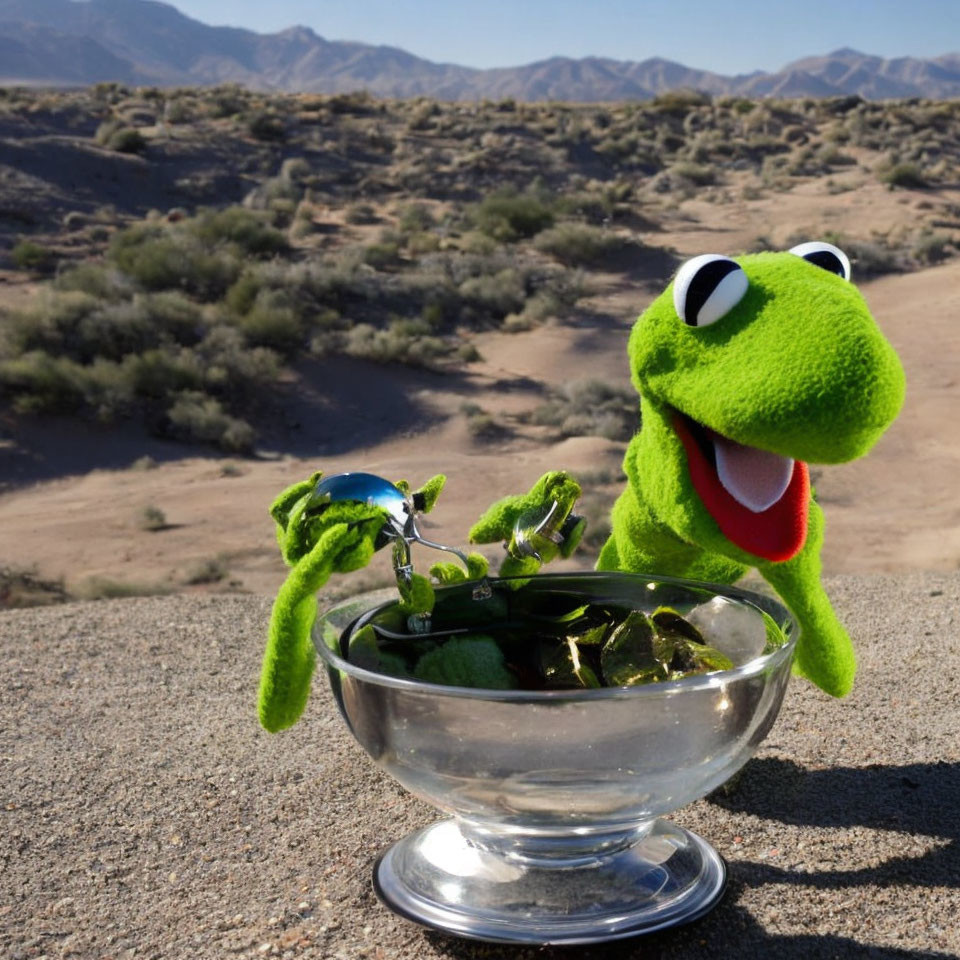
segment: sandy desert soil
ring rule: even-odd
[[[336,358],[301,369],[303,389],[291,397],[289,415],[300,427],[273,450],[267,438],[257,459],[226,461],[128,431],[49,421],[22,425],[0,451],[0,469],[9,488],[0,498],[1,560],[76,585],[92,575],[155,589],[274,591],[283,575],[265,508],[277,491],[314,471],[367,470],[417,483],[440,471],[449,475],[447,489],[425,527],[428,536],[458,544],[482,509],[497,497],[527,489],[546,469],[564,468],[592,479],[591,501],[596,514],[617,495],[623,444],[592,437],[554,441],[547,431],[516,419],[539,404],[550,387],[588,376],[629,384],[625,347],[631,323],[655,293],[626,282],[621,274],[591,276],[596,294],[573,319],[516,334],[482,333],[475,340],[484,359],[460,374],[444,375]],[[866,459],[813,473],[829,524],[823,564],[829,573],[916,570],[955,570],[960,562],[960,508],[955,493],[960,447],[957,310],[960,305],[960,261],[916,272],[879,278],[861,286],[879,324],[904,359],[909,392],[902,416]],[[761,234],[782,245],[790,236],[889,229],[916,216],[931,192],[895,191],[871,183],[834,196],[815,180],[788,193],[723,206],[690,199],[651,238],[686,257],[707,250],[730,254],[745,249]],[[507,428],[503,435],[483,442],[471,437],[461,407],[465,400],[482,407]],[[162,509],[168,523],[153,533],[138,528],[138,514],[148,504]],[[385,578],[384,561],[351,578],[349,589]],[[216,583],[184,584],[213,560],[221,563]],[[5,301],[29,300],[30,289],[8,283]],[[146,453],[159,462],[153,470],[130,470],[129,465]],[[958,202],[960,191],[937,190],[936,202]],[[590,567],[593,558],[580,555],[570,564]]]

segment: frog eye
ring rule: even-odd
[[[851,274],[850,261],[844,252],[832,244],[821,241],[811,241],[794,246],[789,252],[798,256],[849,281]]]
[[[674,305],[678,316],[689,326],[706,326],[719,320],[738,304],[748,289],[748,280],[742,268],[730,258],[715,254],[705,254],[693,258],[682,265],[675,277],[673,291]]]

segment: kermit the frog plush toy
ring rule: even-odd
[[[904,398],[904,374],[895,353],[877,327],[861,295],[850,283],[850,261],[831,243],[810,242],[783,253],[763,253],[736,258],[707,254],[684,263],[669,286],[636,321],[629,342],[630,373],[640,396],[642,428],[628,445],[624,465],[629,483],[612,509],[612,533],[598,557],[597,569],[668,575],[728,584],[755,567],[782,597],[801,627],[795,669],[829,694],[842,697],[851,689],[856,663],[850,639],[835,615],[819,579],[824,519],[812,493],[807,463],[840,463],[864,455],[898,414]],[[348,572],[366,564],[381,542],[386,512],[372,502],[336,503],[314,511],[320,474],[283,492],[272,507],[284,559],[293,567],[275,602],[261,680],[260,718],[267,730],[292,725],[303,709],[314,665],[309,632],[316,610],[315,593],[333,571]],[[581,489],[570,475],[558,470],[542,476],[527,494],[510,496],[492,505],[469,532],[472,543],[503,541],[508,550],[499,574],[527,578],[556,555],[569,556],[583,532],[583,521],[572,512]],[[430,571],[441,584],[486,576],[486,560],[475,553],[458,564],[436,564]],[[433,593],[428,579],[415,574],[400,585],[404,606],[411,614],[432,609]],[[411,499],[408,510],[430,510],[445,481],[438,475]]]
[[[829,694],[842,697],[851,689],[856,664],[850,639],[834,613],[819,579],[824,520],[810,487],[808,463],[832,464],[864,455],[896,417],[904,399],[905,379],[897,356],[876,325],[861,295],[851,284],[847,255],[829,243],[809,242],[782,253],[763,253],[735,258],[706,254],[684,263],[669,286],[637,320],[629,340],[630,375],[640,396],[642,427],[629,444],[623,464],[629,483],[613,507],[611,536],[600,553],[597,569],[664,574],[722,583],[734,582],[754,566],[785,601],[802,628],[794,668]],[[493,506],[470,533],[480,543],[508,536],[515,516],[508,499]]]

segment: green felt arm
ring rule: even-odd
[[[782,563],[763,563],[757,567],[782,598],[797,620],[801,632],[795,657],[794,670],[834,697],[844,697],[852,688],[856,667],[854,651],[848,634],[837,618],[820,581],[820,550],[823,539],[823,513],[815,503],[810,504],[807,539],[801,551],[790,560]]]
[[[274,602],[262,667],[258,703],[260,723],[270,732],[276,732],[294,724],[304,710],[316,657],[310,634],[317,611],[316,594],[335,570],[355,569],[369,561],[381,521],[376,518],[354,526],[341,522],[330,526],[306,555],[300,558],[290,571]]]
[[[303,521],[302,516],[320,474],[315,474],[308,480],[290,487],[275,500],[270,512],[277,522],[280,545],[284,560],[292,567],[274,602],[262,666],[258,705],[259,722],[269,731],[275,732],[290,726],[301,716],[308,696],[315,659],[311,631],[317,610],[316,594],[334,572],[349,572],[365,566],[373,555],[375,541],[387,515],[381,509],[371,505],[349,502],[330,504],[320,516]]]
[[[292,567],[274,602],[263,661],[257,711],[262,725],[272,733],[294,725],[305,707],[316,658],[310,633],[317,613],[316,594],[334,572],[345,573],[364,567],[373,556],[376,539],[388,515],[379,506],[351,501],[333,502],[315,516],[304,513],[322,473],[317,472],[306,480],[288,487],[274,501],[269,511],[277,524],[277,537],[285,562]],[[433,609],[434,592],[428,578],[414,573],[409,584],[400,584],[401,610],[407,613],[425,613]],[[418,493],[423,511],[431,509],[446,479],[440,474],[430,479]],[[400,480],[396,486],[409,495],[409,485]]]

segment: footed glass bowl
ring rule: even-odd
[[[377,764],[417,796],[451,816],[392,845],[376,863],[374,881],[378,896],[403,917],[449,933],[485,941],[548,944],[583,944],[638,935],[697,919],[719,902],[727,873],[721,857],[704,839],[662,818],[721,785],[748,760],[773,724],[786,690],[798,630],[788,612],[777,600],[731,587],[631,574],[539,574],[511,590],[509,581],[491,579],[493,600],[471,599],[472,583],[437,589],[437,612],[452,605],[461,626],[477,613],[478,630],[488,631],[494,606],[574,593],[586,603],[628,605],[648,612],[667,604],[698,625],[707,641],[734,661],[733,669],[642,686],[570,690],[490,690],[438,685],[371,672],[348,662],[343,655],[351,632],[398,599],[392,588],[351,598],[318,617],[314,638],[343,716],[354,736]]]

